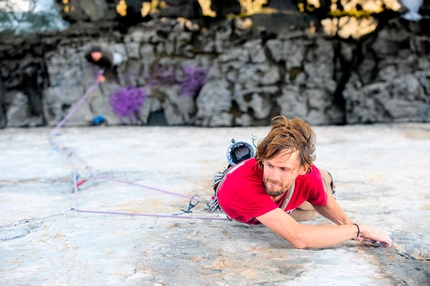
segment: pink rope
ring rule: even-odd
[[[68,161],[72,168],[75,203],[75,211],[83,213],[102,214],[114,215],[135,216],[149,217],[166,218],[196,219],[203,220],[214,220],[225,221],[229,219],[223,218],[197,216],[182,216],[162,214],[136,213],[107,211],[89,210],[83,210],[79,209],[78,185],[77,178],[77,171],[70,157],[73,155],[83,164],[93,178],[98,179],[122,183],[136,186],[176,196],[192,199],[193,197],[148,186],[128,181],[111,178],[97,175],[85,160],[74,151],[62,144],[55,141],[55,137],[60,129],[74,114],[82,105],[91,92],[98,86],[99,82],[97,80],[87,91],[71,110],[67,114],[56,126],[52,131],[49,138],[52,145],[58,149],[66,156]]]
[[[90,93],[98,86],[99,82],[97,81],[92,85],[90,87],[77,103],[69,112],[57,125],[53,130],[51,134],[51,138],[56,135],[58,131],[72,116],[81,106],[84,102]]]
[[[199,216],[180,216],[176,215],[158,214],[133,213],[125,212],[102,211],[90,210],[84,210],[76,209],[77,212],[85,213],[102,214],[115,215],[136,216],[148,217],[165,218],[174,218],[189,219],[210,220],[217,220],[222,221],[229,220],[226,218],[207,217]]]

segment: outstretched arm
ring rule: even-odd
[[[320,214],[338,225],[353,225],[353,223],[345,213],[331,194],[328,194],[328,199],[326,205],[322,206],[313,206],[316,211]],[[392,241],[383,231],[370,226],[363,226],[367,228],[362,230],[360,226],[360,237],[353,238],[358,241],[372,240],[373,241],[379,241],[385,246],[391,246]]]
[[[352,225],[353,223],[345,213],[334,198],[331,193],[329,194],[328,192],[327,196],[328,198],[326,204],[323,206],[319,206],[313,205],[314,209],[320,214],[333,222],[338,225]]]
[[[332,246],[354,238],[357,236],[357,228],[354,224],[348,225],[315,225],[301,224],[297,222],[283,211],[278,208],[261,216],[257,217],[258,220],[279,235],[291,243],[297,248],[323,248]],[[359,225],[361,232],[360,232],[363,237],[380,242],[387,246],[391,246],[391,239],[382,231],[366,225]]]

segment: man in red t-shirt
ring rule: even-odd
[[[240,163],[229,169],[227,173],[217,187],[217,199],[220,206],[230,219],[249,224],[262,223],[281,236],[298,248],[319,248],[328,247],[352,239],[360,241],[378,241],[384,246],[390,247],[392,242],[385,232],[369,225],[353,223],[339,206],[331,193],[331,176],[325,171],[314,167],[316,135],[308,124],[298,119],[289,120],[283,116],[277,116],[272,121],[272,126],[270,132],[257,146],[256,156]],[[317,212],[335,223],[337,225],[318,225],[300,224],[294,218],[311,218],[307,215],[294,215],[299,207],[312,212]],[[310,203],[315,211],[303,206]]]

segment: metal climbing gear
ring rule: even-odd
[[[191,209],[195,207],[200,201],[195,197],[197,197],[198,199],[199,195],[196,195],[192,196],[189,202],[188,209],[184,210],[186,209],[180,209],[185,213],[192,213]],[[193,202],[194,201],[196,202]]]
[[[233,138],[231,139],[231,143],[232,143],[227,150],[226,154],[227,160],[231,166],[234,166],[243,161],[247,159],[251,158],[255,156],[255,143],[256,137],[252,135],[251,134],[252,143],[251,143],[246,140],[237,141]]]
[[[212,186],[214,190],[214,193],[210,200],[205,208],[207,210],[214,212],[218,210],[223,211],[219,205],[217,195],[218,190],[221,185],[223,180],[230,169],[232,167],[248,159],[255,157],[255,152],[257,137],[253,135],[250,135],[252,141],[250,142],[246,140],[237,141],[232,137],[231,141],[232,144],[228,147],[226,154],[227,160],[229,164],[226,168],[219,172],[214,175],[213,182]]]

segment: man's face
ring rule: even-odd
[[[277,155],[271,159],[267,159],[263,160],[263,176],[266,193],[271,196],[274,197],[284,194],[294,183],[298,175],[306,174],[306,167],[300,166],[299,155],[299,151],[296,151],[288,155],[288,150],[283,150]]]
[[[91,54],[92,57],[95,62],[96,60],[96,62],[100,60],[102,56],[102,53],[97,51],[93,51]]]

